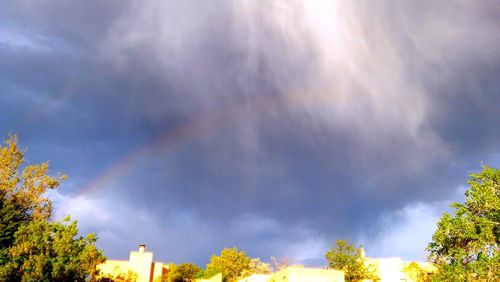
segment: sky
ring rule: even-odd
[[[303,1],[299,0],[127,1],[48,1],[2,0],[0,12],[0,137],[5,140],[9,134],[18,134],[28,164],[50,161],[51,174],[66,173],[70,178],[48,196],[54,201],[54,220],[70,214],[83,233],[98,233],[98,245],[110,259],[123,259],[142,242],[155,253],[155,260],[178,263],[189,261],[203,266],[224,247],[236,246],[253,257],[269,262],[271,256],[290,258],[294,263],[316,266],[326,265],[324,254],[339,238],[363,245],[368,256],[424,260],[426,244],[430,241],[438,219],[452,201],[462,201],[468,174],[482,170],[480,165],[500,166],[500,7],[496,0],[423,0],[419,1],[359,0]]]

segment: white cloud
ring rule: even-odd
[[[436,229],[437,223],[444,212],[452,212],[449,206],[451,202],[459,201],[463,201],[463,193],[466,188],[464,185],[456,189],[456,193],[451,196],[449,200],[431,203],[415,202],[409,204],[399,210],[382,215],[378,222],[379,234],[372,239],[368,238],[361,238],[360,240],[366,247],[368,256],[375,257],[400,257],[407,260],[416,261],[422,261],[426,259],[427,254],[425,250],[428,243],[432,240],[432,236]]]
[[[108,202],[101,199],[89,198],[83,195],[80,195],[75,197],[62,194],[55,190],[50,196],[54,203],[55,208],[54,217],[56,219],[64,218],[66,215],[70,215],[74,219],[85,223],[100,224],[108,224],[112,219],[110,211],[106,209]]]
[[[311,262],[316,263],[320,261],[324,260],[325,254],[329,248],[327,242],[322,238],[318,236],[312,236],[312,237],[304,239],[298,242],[293,243],[288,246],[286,252],[286,256],[292,259],[294,263],[303,264],[307,265]]]
[[[49,50],[49,49],[46,43],[48,39],[38,34],[28,34],[18,31],[10,29],[6,29],[0,28],[0,44],[5,44],[11,47],[16,48],[25,48],[31,51],[45,51]]]
[[[74,197],[61,194],[55,191],[51,194],[55,206],[54,219],[60,219],[70,214],[73,220],[78,220],[80,232],[85,233],[94,232],[99,236],[98,247],[103,248],[107,256],[115,259],[126,258],[130,250],[135,249],[137,244],[144,243],[155,253],[155,259],[167,262],[173,261],[177,263],[188,260],[197,262],[208,261],[211,255],[216,254],[224,247],[238,246],[240,250],[249,251],[251,256],[258,256],[263,253],[270,254],[278,258],[287,257],[291,259],[293,263],[316,263],[322,259],[326,250],[325,240],[316,235],[313,231],[295,226],[286,226],[272,218],[264,218],[249,214],[238,217],[228,222],[208,222],[195,214],[184,211],[171,211],[160,215],[130,207],[127,202],[121,202],[104,197],[94,198],[83,195]],[[260,257],[264,261],[269,261],[270,257]]]
[[[421,261],[425,259],[425,250],[427,243],[431,241],[433,233],[440,216],[440,209],[430,204],[420,203],[409,205],[394,213],[383,217],[380,222],[381,232],[370,245],[369,249],[370,253],[367,255],[379,257],[392,257],[396,256],[411,260]]]

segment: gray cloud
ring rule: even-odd
[[[17,132],[28,145],[32,161],[50,159],[55,169],[71,174],[66,196],[80,195],[123,210],[117,224],[94,222],[80,212],[84,230],[98,229],[113,256],[140,236],[148,238],[169,259],[194,259],[199,261],[226,245],[238,244],[257,256],[292,255],[308,262],[314,255],[296,251],[300,247],[316,249],[341,237],[354,239],[379,233],[378,218],[402,210],[410,210],[414,202],[430,202],[447,199],[469,172],[477,169],[481,160],[497,162],[498,157],[499,59],[498,5],[494,2],[436,1],[273,1],[263,3],[250,1],[179,2],[173,1],[114,2],[70,4],[66,2],[9,2],[0,13],[0,70],[0,102],[2,133]],[[135,231],[141,222],[152,225],[146,234]],[[145,223],[139,211],[145,211]]]

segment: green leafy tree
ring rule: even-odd
[[[433,240],[429,244],[427,248],[430,254],[428,259],[439,267],[440,271],[436,279],[444,281],[500,281],[500,254],[499,250],[500,238],[500,170],[484,166],[482,172],[478,174],[471,174],[467,182],[471,186],[465,193],[466,199],[465,203],[454,203],[450,206],[455,209],[454,215],[444,213],[437,225],[437,229],[433,236]]]
[[[10,201],[6,200],[2,197],[0,200],[0,266],[6,263],[8,254],[8,249],[13,243],[15,238],[14,235],[21,225],[25,222],[25,218],[22,212],[17,208],[15,204]]]
[[[95,268],[97,264],[104,262],[104,256],[94,245],[97,239],[95,235],[91,234],[86,237],[78,237],[78,230],[76,225],[76,221],[70,222],[70,218],[66,217],[62,222],[50,222],[43,220],[35,220],[26,225],[20,227],[16,234],[16,238],[13,245],[9,250],[9,261],[3,268],[3,275],[7,281],[85,281],[89,275]]]
[[[218,273],[218,272],[222,273],[223,279],[225,281],[232,282],[237,280],[241,275],[241,274],[250,269],[250,257],[247,256],[245,252],[241,251],[239,253],[238,248],[234,247],[232,248],[224,248],[221,252],[219,256],[212,255],[209,263],[206,267],[206,272],[212,274]]]
[[[168,275],[168,281],[171,282],[188,282],[193,281],[198,277],[202,275],[200,274],[204,271],[203,270],[195,264],[186,262],[176,266],[171,265],[170,271]]]
[[[376,281],[378,278],[375,273],[368,264],[361,247],[356,247],[345,240],[336,240],[336,246],[332,247],[325,255],[326,259],[327,259],[329,268],[331,268],[344,271],[345,279],[347,281],[356,281],[371,280]]]
[[[54,177],[48,175],[49,167],[48,162],[32,165],[23,165],[24,154],[18,145],[18,140],[16,136],[12,136],[6,141],[4,146],[0,145],[0,281],[83,281],[93,271],[96,264],[105,260],[102,252],[98,251],[95,246],[96,236],[92,234],[86,237],[77,237],[78,231],[75,222],[69,223],[69,218],[61,222],[49,222],[52,212],[52,202],[46,196],[48,191],[56,188],[65,177],[61,175]]]

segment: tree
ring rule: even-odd
[[[423,282],[427,282],[432,281],[433,270],[428,269],[424,269],[419,263],[415,262],[411,262],[408,264],[405,263],[403,268],[403,272],[409,277],[410,281]]]
[[[49,167],[47,162],[35,165],[29,165],[23,168],[21,173],[19,173],[21,166],[23,163],[24,155],[17,145],[18,141],[17,136],[12,136],[5,141],[5,146],[0,146],[0,244],[0,265],[1,265],[7,249],[14,241],[14,234],[22,225],[26,224],[35,219],[48,220],[52,211],[52,202],[44,196],[48,190],[54,189],[59,185],[60,181],[65,179],[65,176],[52,177],[47,175]]]
[[[122,273],[115,275],[108,274],[100,275],[96,280],[96,282],[136,282],[137,280],[137,274],[132,271],[129,270],[126,275]],[[161,278],[160,277],[160,281],[155,280],[155,282],[163,282],[167,280],[161,280]]]
[[[478,174],[471,174],[467,182],[470,187],[465,193],[466,198],[465,203],[452,202],[451,207],[455,209],[454,215],[444,213],[437,225],[437,229],[434,234],[432,240],[426,249],[430,252],[428,259],[439,267],[440,271],[436,279],[447,281],[472,281],[476,280],[487,281],[499,281],[500,275],[500,170],[484,166],[482,172]]]
[[[344,271],[345,279],[347,281],[362,281],[366,279],[369,280],[378,280],[378,277],[374,273],[364,256],[363,251],[361,247],[357,248],[345,240],[336,240],[336,246],[331,248],[325,255],[326,259],[327,259],[329,268],[331,268]]]
[[[249,263],[249,268],[243,271],[240,275],[241,277],[245,277],[249,276],[253,274],[271,274],[272,270],[270,264],[262,262],[259,258],[252,258]]]
[[[28,224],[20,227],[16,234],[16,238],[13,246],[9,249],[8,256],[9,261],[3,268],[3,276],[8,278],[7,281],[85,281],[89,275],[95,268],[97,264],[104,262],[104,256],[94,245],[97,239],[95,235],[91,234],[86,237],[77,237],[78,233],[77,225],[76,221],[70,222],[69,215],[61,222],[51,222],[43,220],[33,220]]]
[[[209,264],[207,264],[206,269],[206,273],[214,273],[221,272],[224,280],[229,282],[236,281],[238,277],[240,277],[242,273],[250,269],[249,264],[251,259],[242,251],[238,252],[238,248],[234,247],[232,248],[224,248],[221,252],[219,256],[213,255],[210,260]]]
[[[279,271],[287,268],[291,266],[292,266],[292,262],[290,258],[285,256],[286,257],[282,257],[278,260],[273,256],[271,256],[271,263],[272,261],[274,271],[278,272]]]
[[[84,281],[94,269],[95,265],[105,259],[102,252],[97,250],[94,244],[97,239],[95,235],[91,234],[86,237],[77,237],[78,231],[75,221],[70,223],[68,218],[61,222],[49,222],[52,212],[52,202],[45,196],[49,190],[57,188],[65,176],[52,177],[48,175],[49,167],[48,162],[40,164],[23,166],[24,154],[18,147],[18,140],[15,135],[7,139],[4,146],[0,146],[0,281]]]
[[[168,281],[171,282],[186,282],[193,281],[199,276],[200,276],[203,271],[201,268],[196,265],[195,264],[186,262],[176,266],[172,265],[171,265],[169,274],[168,275]]]

